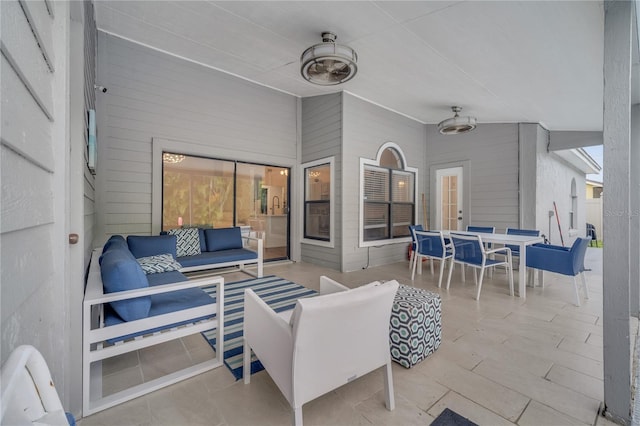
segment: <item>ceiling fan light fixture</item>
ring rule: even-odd
[[[439,132],[444,135],[452,135],[466,133],[475,129],[477,124],[476,122],[476,118],[470,116],[460,117],[459,113],[463,108],[456,106],[452,106],[451,108],[454,113],[454,117],[441,121],[438,125]]]
[[[327,86],[340,84],[351,80],[357,72],[357,54],[353,49],[348,46],[335,43],[337,36],[329,32],[323,32],[322,35],[323,42],[315,45],[305,50],[301,56],[301,74],[304,79],[314,84]]]

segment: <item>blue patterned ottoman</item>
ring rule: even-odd
[[[404,285],[400,285],[395,297],[391,315],[390,343],[392,359],[406,368],[410,368],[421,361],[436,350],[439,346],[441,341],[441,300],[438,294],[425,290]]]

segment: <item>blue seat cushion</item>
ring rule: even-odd
[[[151,286],[166,284],[180,282],[188,280],[186,276],[181,273],[177,271],[171,271],[155,274],[151,274],[147,275],[147,279],[150,287]]]
[[[129,252],[128,246],[124,238],[120,235],[112,235],[103,247],[102,254],[99,259],[99,263],[101,266],[104,253],[110,250],[123,250]]]
[[[205,236],[207,244],[207,251],[212,252],[230,249],[240,249],[243,247],[240,227],[232,227],[228,228],[205,229]]]
[[[216,303],[209,295],[199,288],[188,288],[167,293],[151,295],[151,307],[148,316],[151,317],[177,311]],[[160,327],[158,327],[108,340],[110,344],[113,343],[142,335],[148,334],[182,325],[191,323],[215,316],[211,315],[183,321]],[[105,326],[110,326],[122,323],[122,319],[110,309],[105,309]]]
[[[206,252],[199,255],[179,257],[178,262],[184,267],[198,266],[217,263],[223,263],[236,261],[257,259],[258,257],[257,252],[242,248],[235,249],[230,249],[212,252]]]
[[[149,284],[145,274],[139,264],[129,251],[112,249],[103,254],[101,268],[101,276],[105,293],[112,293],[143,288],[147,288]],[[151,304],[150,295],[138,298],[120,301],[111,302],[110,305],[124,321],[131,321],[146,317],[149,312]]]
[[[175,235],[142,236],[129,235],[127,238],[128,247],[135,258],[145,257],[169,253],[176,259],[176,242],[177,240]]]

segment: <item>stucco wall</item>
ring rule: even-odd
[[[586,212],[585,208],[586,190],[586,182],[585,175],[552,152],[547,152],[547,131],[538,125],[536,172],[536,227],[554,244],[560,245],[562,241],[557,221],[559,217],[562,238],[565,245],[570,246],[577,237],[585,235]],[[577,209],[574,230],[569,230],[569,213],[572,209],[571,180],[575,179],[577,195]],[[554,211],[554,215],[549,222],[549,211]],[[555,214],[554,201],[556,204],[558,217]]]

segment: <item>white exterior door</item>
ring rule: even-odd
[[[449,230],[462,230],[463,196],[463,167],[455,167],[453,168],[440,169],[436,171],[436,222],[433,227],[434,229]]]

